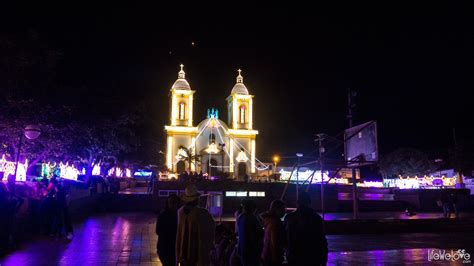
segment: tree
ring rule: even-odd
[[[132,151],[138,147],[139,141],[135,134],[133,127],[136,121],[134,116],[130,115],[123,115],[114,119],[103,119],[79,123],[79,122],[71,123],[68,127],[74,136],[70,149],[71,153],[76,155],[81,162],[86,165],[86,180],[91,176],[93,166],[106,160],[111,160],[116,164],[120,156]]]
[[[183,155],[180,151],[178,154],[179,159],[182,160],[186,161],[188,164],[188,170],[191,171],[191,166],[192,164],[196,165],[197,163],[201,162],[201,155],[197,154],[194,154],[192,150],[187,148],[183,146],[180,146],[179,149],[183,151],[184,154]]]
[[[429,159],[428,155],[419,150],[411,148],[400,148],[382,157],[378,164],[379,170],[383,177],[393,177],[401,175],[404,176],[419,176],[427,174],[436,170],[436,165],[435,167],[434,161]]]
[[[10,160],[14,161],[18,152],[20,135],[24,134],[23,129],[30,124],[35,124],[39,126],[42,132],[39,138],[32,140],[23,139],[20,155],[21,160],[28,159],[30,167],[41,161],[46,161],[50,160],[57,161],[63,161],[71,159],[66,151],[70,144],[71,136],[67,129],[67,122],[70,118],[70,108],[63,106],[57,106],[43,105],[31,100],[19,100],[7,99],[0,107],[0,153],[6,155]]]

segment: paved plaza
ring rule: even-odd
[[[39,265],[161,265],[156,253],[155,215],[146,213],[112,213],[93,216],[80,223],[75,224],[75,238],[70,242],[62,240],[57,241],[47,238],[36,238],[0,260],[0,265],[4,266]],[[399,234],[343,235],[328,235],[329,250],[329,265],[400,265],[402,260],[405,264],[425,265],[428,263],[428,249],[465,249],[469,254],[474,254],[474,233],[445,233],[436,234]]]

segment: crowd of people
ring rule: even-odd
[[[40,230],[42,234],[51,236],[57,238],[63,238],[72,239],[73,235],[73,229],[69,212],[68,201],[68,194],[67,189],[64,183],[56,177],[54,177],[49,180],[47,178],[43,178],[40,182],[37,183],[38,189],[41,193],[39,210],[40,224]]]
[[[442,190],[437,201],[438,206],[443,208],[443,217],[445,218],[449,218],[451,217],[451,213],[455,213],[455,218],[459,218],[459,210],[458,197],[456,192],[452,191]]]
[[[244,199],[235,214],[236,221],[234,231],[223,224],[216,224],[212,217],[206,209],[199,207],[199,199],[200,195],[194,185],[186,186],[184,195],[180,198],[176,195],[169,195],[165,209],[158,215],[156,225],[156,232],[158,236],[157,253],[163,265],[221,265],[242,266],[265,265],[281,265],[285,263],[289,265],[325,265],[327,261],[328,248],[321,217],[311,207],[311,199],[308,193],[303,192],[299,193],[296,211],[287,214],[285,202],[280,200],[274,200],[267,211],[257,215],[256,203],[252,200]]]

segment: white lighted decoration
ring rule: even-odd
[[[108,176],[119,177],[119,178],[124,177],[132,177],[131,172],[132,171],[128,168],[123,169],[119,167],[112,167],[112,168],[108,170]]]
[[[256,150],[256,146],[255,139],[252,139],[251,142],[251,173],[255,173],[256,171],[255,160],[256,162],[256,154],[255,156]]]
[[[245,106],[243,105],[241,106],[240,107],[240,123],[243,124],[245,123]]]
[[[115,176],[120,177],[122,177],[123,173],[122,169],[120,167],[116,167]]]
[[[394,179],[383,179],[383,187],[396,187],[402,189],[408,189],[429,188],[450,187],[454,187],[456,183],[456,176],[450,177],[444,176],[440,176],[442,177],[430,175],[432,176],[428,176],[418,177],[417,176],[411,177],[404,177],[400,176]]]
[[[241,162],[247,162],[249,160],[247,156],[244,151],[240,151],[238,154],[237,158],[236,156],[236,161]]]
[[[172,153],[173,137],[169,136],[168,135],[167,143],[167,147],[166,162],[168,169],[172,170],[173,163],[172,160]]]
[[[179,118],[180,120],[184,120],[185,118],[185,105],[182,101],[180,104],[179,111]]]
[[[80,173],[81,172],[77,169],[76,169],[74,165],[69,165],[69,163],[63,164],[61,161],[59,165],[60,171],[60,177],[63,178],[71,180],[77,181],[78,176]]]
[[[298,181],[302,183],[305,181],[310,179],[312,174],[314,173],[313,179],[312,183],[320,183],[321,181],[321,171],[318,171],[314,172],[313,170],[307,170],[305,171],[299,171],[298,174]],[[291,173],[293,172],[282,169],[281,169],[279,173],[280,173],[280,180],[286,181],[291,177],[290,181],[297,181],[297,174],[295,170],[291,176]],[[324,182],[326,182],[329,180],[328,171],[324,172],[323,177]]]
[[[8,161],[5,159],[5,155],[4,154],[0,160],[0,172],[4,173],[3,181],[7,181],[9,175],[14,175],[15,173],[15,162]],[[18,166],[16,175],[15,180],[18,181],[26,181],[26,171],[28,163],[27,159],[26,161],[25,159],[25,163],[18,163]]]
[[[206,150],[207,153],[211,154],[215,154],[219,152],[219,151],[216,144],[215,143],[211,143]]]
[[[96,175],[96,176],[101,174],[101,168],[99,164],[95,164],[93,167],[92,171],[92,175]]]

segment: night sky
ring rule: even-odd
[[[271,154],[292,155],[299,150],[307,154],[317,149],[313,142],[314,134],[322,132],[335,135],[347,126],[347,88],[358,90],[355,123],[377,120],[379,124],[379,140],[381,154],[403,146],[419,148],[434,154],[442,152],[453,145],[452,127],[456,128],[458,138],[472,138],[473,110],[473,17],[470,8],[459,6],[409,6],[405,7],[367,6],[341,6],[334,8],[302,6],[267,6],[263,8],[233,2],[232,7],[219,10],[197,6],[107,6],[31,7],[12,10],[2,8],[2,34],[19,36],[31,30],[36,31],[44,43],[61,50],[62,59],[57,68],[56,86],[40,90],[52,101],[88,107],[87,115],[96,115],[106,108],[109,112],[131,107],[142,107],[147,116],[147,137],[163,143],[163,126],[168,123],[169,89],[177,77],[180,62],[185,65],[186,77],[195,91],[195,124],[205,117],[207,107],[218,107],[226,121],[227,115],[225,101],[235,83],[236,69],[243,69],[244,82],[254,98],[254,127],[259,130],[257,142],[257,158],[269,161]],[[88,106],[101,106],[96,109]]]

